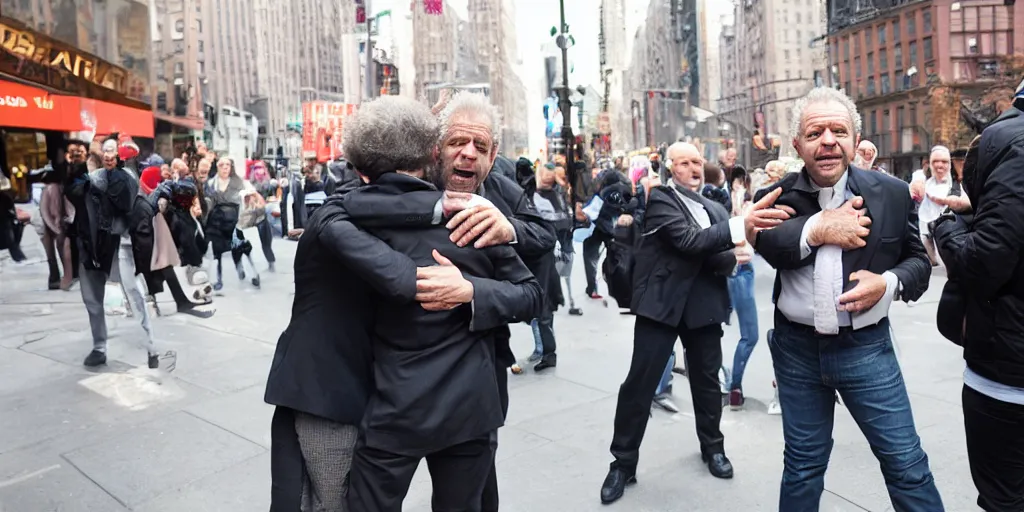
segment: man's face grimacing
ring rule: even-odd
[[[489,174],[497,154],[497,146],[494,142],[490,121],[482,116],[466,113],[464,114],[455,114],[443,139],[440,149],[441,173],[447,191],[475,193]]]
[[[948,152],[940,149],[932,152],[929,160],[929,164],[933,174],[937,181],[944,181],[949,174],[951,166],[951,158]]]
[[[833,186],[846,171],[854,155],[859,136],[855,134],[850,113],[843,105],[835,101],[821,101],[807,105],[800,120],[800,130],[794,139],[794,147],[804,163],[809,175],[818,186],[825,187]]]
[[[673,181],[680,185],[696,192],[699,190],[704,178],[704,162],[698,150],[691,145],[682,145],[676,150],[670,149],[668,156]]]

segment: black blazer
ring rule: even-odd
[[[369,402],[363,424],[363,434],[367,446],[405,455],[420,456],[479,437],[503,425],[503,416],[494,369],[496,328],[511,322],[525,321],[538,316],[542,302],[540,285],[508,244],[479,249],[456,246],[450,239],[450,231],[442,224],[414,228],[403,226],[367,229],[397,251],[410,257],[420,267],[436,265],[431,251],[436,250],[449,259],[474,283],[474,301],[447,311],[428,312],[418,303],[392,304],[382,300],[377,306],[373,340],[375,390]],[[434,188],[426,182],[396,173],[387,173],[369,185],[350,192],[345,198],[346,209],[355,216],[361,208],[375,208],[383,200],[398,199],[407,193]]]
[[[931,264],[919,235],[918,219],[907,183],[882,173],[864,170],[851,165],[848,169],[847,186],[853,194],[863,197],[866,214],[872,221],[866,247],[843,252],[843,268],[844,290],[849,288],[849,274],[859,270],[867,270],[878,275],[890,270],[897,276],[902,288],[900,298],[907,302],[919,299],[928,287],[931,271]],[[782,187],[783,192],[775,204],[791,206],[796,212],[796,217],[783,222],[778,227],[760,232],[756,242],[757,252],[777,270],[796,269],[813,263],[816,253],[816,247],[807,258],[800,258],[800,239],[803,228],[810,216],[821,211],[818,200],[805,171],[789,174],[772,186],[758,191],[755,195],[755,202],[776,188]],[[772,300],[777,300],[781,288],[781,279],[777,274]]]
[[[333,196],[308,219],[305,232],[299,240],[294,264],[295,290],[290,323],[279,339],[268,378],[265,395],[265,402],[351,425],[360,424],[372,387],[372,348],[370,336],[375,316],[371,294],[398,304],[412,303],[416,292],[416,264],[408,257],[394,251],[383,242],[353,225],[338,196]],[[385,205],[377,216],[380,223],[412,222],[429,225],[431,219],[404,208],[403,202]],[[438,192],[430,192],[434,202],[441,196]]]
[[[703,205],[712,223],[708,229],[702,229],[673,189],[663,185],[652,189],[647,203],[642,236],[637,248],[633,273],[633,293],[631,309],[634,314],[674,327],[684,324],[691,329],[723,322],[729,318],[730,306],[726,277],[735,265],[734,246],[728,224],[728,213],[721,205],[688,190],[681,192],[689,198]]]

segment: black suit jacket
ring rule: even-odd
[[[674,190],[668,186],[659,186],[651,190],[644,218],[643,233],[636,252],[633,274],[634,288],[631,309],[635,314],[674,327],[682,324],[691,329],[723,322],[729,318],[730,306],[726,277],[735,266],[736,260],[731,250],[734,246],[728,224],[728,213],[721,205],[688,190],[682,191],[688,198],[703,205],[712,223],[708,229],[702,229]]]
[[[555,272],[554,249],[556,238],[553,226],[541,217],[522,188],[513,181],[497,173],[490,173],[484,182],[482,196],[492,202],[508,219],[514,228],[517,242],[511,246],[543,286],[550,281],[548,276]],[[441,192],[417,192],[411,196],[407,194],[403,196],[399,211],[407,217],[403,224],[411,226],[429,224]],[[510,332],[506,325],[499,328],[497,343],[497,365],[503,369],[514,363],[515,358],[509,346]],[[391,225],[401,219],[394,218],[382,224],[379,216],[383,208],[372,210],[360,208],[351,213],[353,220],[368,228]],[[373,217],[364,217],[362,211],[374,211]]]
[[[419,303],[394,304],[379,300],[373,332],[375,391],[369,403],[362,427],[367,446],[405,455],[420,456],[479,437],[502,425],[503,417],[494,370],[496,327],[537,317],[542,301],[540,285],[508,244],[479,249],[456,246],[450,239],[450,231],[441,224],[415,228],[403,227],[367,228],[370,232],[399,252],[408,256],[420,267],[437,265],[431,253],[435,249],[451,261],[475,284],[474,304],[465,304],[448,311],[427,312]],[[344,197],[346,210],[359,217],[361,208],[376,208],[380,202],[391,199],[399,200],[404,194],[433,188],[430,184],[415,178],[389,172],[368,186],[357,188]]]
[[[891,270],[898,278],[903,289],[899,297],[908,302],[919,299],[928,287],[931,271],[931,264],[919,235],[918,219],[907,183],[885,174],[848,166],[847,186],[854,195],[863,197],[866,214],[872,221],[866,247],[843,252],[843,268],[844,290],[850,288],[849,275],[859,270],[866,270],[878,274]],[[800,257],[800,240],[804,226],[811,216],[821,211],[818,201],[818,194],[812,187],[805,170],[798,173],[791,173],[772,186],[758,191],[755,195],[755,202],[776,188],[784,189],[776,204],[791,206],[797,215],[775,228],[759,232],[756,243],[757,252],[778,271],[796,269],[813,263],[817,251],[815,247],[805,259]],[[781,288],[781,279],[777,274],[772,301],[777,300]]]

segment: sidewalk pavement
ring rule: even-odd
[[[160,348],[178,351],[177,368],[172,374],[146,369],[138,318],[107,317],[111,334],[109,366],[91,372],[80,364],[90,348],[88,321],[77,288],[70,292],[46,291],[46,267],[34,233],[25,232],[24,249],[37,263],[19,266],[0,260],[0,467],[0,512],[76,511],[187,511],[249,512],[269,509],[269,429],[272,410],[261,399],[277,336],[287,325],[291,307],[294,242],[275,241],[278,274],[263,274],[263,289],[256,290],[227,273],[224,295],[215,299],[216,316],[206,320],[174,314],[153,320]],[[638,481],[617,504],[601,507],[598,492],[607,468],[616,395],[631,358],[632,319],[585,298],[582,317],[569,317],[563,308],[555,317],[561,364],[550,372],[510,377],[511,407],[497,456],[503,511],[776,511],[783,450],[780,417],[765,414],[772,395],[770,355],[763,346],[756,349],[746,371],[747,408],[742,412],[725,411],[722,428],[737,477],[728,481],[712,478],[700,461],[686,383],[677,383],[675,400],[683,412],[673,415],[654,410],[643,446]],[[929,294],[914,306],[894,305],[892,315],[918,427],[948,511],[977,510],[966,455],[959,397],[963,364],[958,349],[937,334],[933,317],[943,277],[936,276]],[[837,407],[832,460],[821,510],[834,511],[891,510],[877,462],[845,408]],[[773,273],[760,263],[756,285],[762,333],[771,325],[770,295]],[[406,510],[429,510],[429,476],[422,466],[406,500]],[[527,326],[513,326],[513,347],[522,358],[532,352],[533,338]],[[728,366],[739,334],[735,324],[727,327],[723,347]],[[174,312],[167,293],[160,297],[163,311]],[[257,267],[267,267],[256,250]]]

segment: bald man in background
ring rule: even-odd
[[[733,468],[724,451],[724,437],[720,429],[723,403],[717,374],[722,363],[722,325],[729,317],[730,303],[727,279],[738,263],[748,263],[751,255],[736,248],[745,244],[744,216],[730,217],[724,206],[700,195],[704,180],[704,160],[695,145],[679,142],[668,148],[666,162],[671,178],[667,184],[655,187],[650,192],[644,218],[643,235],[635,253],[631,310],[636,315],[633,353],[629,372],[619,391],[611,449],[614,459],[601,490],[601,501],[607,504],[621,498],[626,485],[634,483],[640,447],[648,421],[650,405],[677,338],[684,345],[698,438],[702,457],[712,475],[719,478],[733,478]],[[770,204],[778,194],[774,193],[762,203]],[[763,209],[759,202],[753,210]]]

